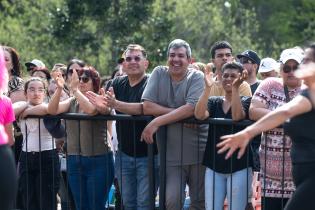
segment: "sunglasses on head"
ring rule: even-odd
[[[90,77],[79,77],[79,81],[82,81],[84,83],[88,83],[90,79]]]
[[[131,62],[133,59],[136,63],[137,62],[141,61],[142,58],[139,56],[134,56],[136,57],[126,57],[125,60],[127,62]]]
[[[86,69],[75,69],[76,71],[77,71],[78,76],[82,76],[84,74],[88,76],[90,76],[90,71]],[[73,69],[69,69],[67,74],[70,75],[72,75],[74,70],[74,69]]]
[[[298,66],[296,65],[292,66],[284,65],[283,68],[283,72],[285,73],[289,73],[289,72],[297,70]]]

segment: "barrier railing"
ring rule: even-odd
[[[159,177],[156,177],[155,174],[154,147],[152,144],[148,145],[148,165],[149,187],[150,200],[149,209],[166,209],[165,205],[166,201],[166,167],[166,154],[167,150],[166,146],[167,136],[165,131],[164,136],[164,141],[161,141],[159,147]],[[58,119],[62,119],[66,121],[65,125],[67,128],[67,120],[74,120],[79,122],[85,120],[118,121],[130,121],[134,123],[141,121],[149,123],[153,118],[152,116],[141,116],[119,115],[102,115],[90,116],[83,114],[74,114],[71,113],[54,116],[29,116],[29,118],[35,118]],[[181,121],[182,125],[187,124],[196,124],[200,125],[203,124],[214,125],[214,132],[217,127],[224,126],[230,126],[230,133],[234,133],[235,126],[245,127],[253,123],[252,121],[246,120],[238,122],[235,122],[229,119],[218,119],[210,118],[206,120],[202,121],[194,119],[188,119]],[[42,172],[42,163],[41,152],[39,152],[39,169],[40,175]],[[158,204],[156,202],[156,183],[159,183],[159,187]],[[39,209],[42,209],[43,201],[42,195],[40,192],[39,197],[40,201],[40,205]],[[107,201],[104,201],[104,207],[107,203],[106,209],[114,208],[109,206],[110,202],[107,197]],[[69,203],[70,198],[67,195],[67,206],[63,208],[71,209],[71,205]],[[39,176],[39,184],[41,191],[43,186],[42,180],[42,176]],[[80,123],[78,123],[78,132],[80,132]],[[227,205],[231,207],[233,205],[230,201]],[[139,140],[134,137],[130,137],[135,141]],[[182,130],[178,135],[184,135]],[[230,182],[230,187],[232,187],[233,181]],[[247,183],[247,186],[251,186],[252,183]],[[39,131],[39,139],[41,138],[41,134]],[[52,137],[52,145],[54,144],[54,140]],[[122,198],[120,198],[120,202],[123,203]],[[69,191],[69,188],[67,184],[67,191]],[[247,191],[247,196],[251,193]],[[53,193],[51,196],[52,197],[56,196]],[[185,199],[181,203],[185,204]],[[133,127],[129,129],[134,129],[136,127],[132,126]],[[37,144],[41,145],[40,140]],[[246,154],[249,155],[249,149]],[[54,186],[54,180],[51,180]],[[181,154],[182,159],[184,154]],[[120,186],[121,189],[125,186]],[[52,173],[55,173],[54,169]],[[30,183],[26,183],[27,186]],[[182,191],[182,185],[180,190]],[[179,178],[182,179],[182,176]]]

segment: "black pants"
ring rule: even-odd
[[[34,210],[57,210],[57,201],[56,196],[58,191],[60,178],[60,168],[59,159],[56,150],[47,150],[49,151],[35,152],[21,152],[20,162],[19,169],[19,189],[22,196],[23,204],[23,209]]]
[[[286,210],[295,210],[300,209],[315,210],[315,204],[314,200],[315,190],[315,162],[310,162],[312,163],[297,164],[293,164],[292,172],[293,174],[293,179],[296,186],[296,190],[293,195],[285,209]]]
[[[289,199],[287,198],[282,198],[266,197],[262,197],[261,200],[262,204],[261,209],[264,210],[283,210],[285,206]]]
[[[0,208],[4,210],[5,210],[13,209],[14,206],[17,189],[17,179],[15,163],[13,153],[11,149],[8,145],[1,145],[0,148],[0,201]]]

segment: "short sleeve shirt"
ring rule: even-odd
[[[119,142],[119,149],[126,154],[130,156],[137,157],[142,157],[147,156],[147,151],[148,145],[143,141],[141,141],[141,134],[143,130],[148,123],[144,121],[117,121],[116,124],[117,137]],[[142,94],[146,86],[149,76],[145,75],[141,82],[140,82],[134,86],[130,86],[129,79],[128,81],[128,76],[123,76],[115,78],[112,83],[112,87],[113,87],[116,99],[120,101],[132,103],[140,103]],[[157,151],[156,145],[154,145],[154,152],[156,155]],[[122,114],[117,109],[115,113]]]
[[[180,82],[172,81],[171,77],[166,66],[159,66],[154,69],[142,96],[142,100],[150,101],[169,108],[178,108],[189,103],[194,108],[204,88],[203,74],[199,71],[192,69],[188,69],[185,77]],[[201,163],[204,151],[206,141],[208,125],[199,125],[197,129],[184,127],[182,123],[175,123],[168,125],[166,130],[162,128],[158,129],[157,138],[159,144],[164,137],[163,132],[166,132],[167,164],[174,166],[182,164],[187,165]]]
[[[11,99],[3,95],[1,96],[0,97],[0,108],[1,106],[0,113],[0,124],[4,126],[5,125],[12,123],[14,120],[15,122],[15,117],[13,109]],[[0,145],[8,143],[7,142],[7,137],[4,132],[1,132],[0,135],[2,135],[2,137],[0,137]]]
[[[292,179],[292,169],[290,153],[292,143],[290,138],[288,136],[284,136],[283,128],[277,128],[264,132],[261,143],[259,152],[260,154],[260,163],[262,176],[266,176],[262,180],[262,188],[266,187],[266,197],[281,197],[283,193],[285,198],[289,198],[295,189]],[[267,78],[261,82],[254,94],[252,100],[256,100],[266,105],[267,109],[272,111],[286,103],[286,97],[284,91],[283,80],[280,78]],[[301,89],[300,87],[295,89],[289,90],[289,96],[291,100],[300,93]],[[284,170],[284,187],[282,190],[282,176]]]
[[[237,153],[233,154],[232,158],[227,160],[225,158],[226,153],[218,154],[218,149],[215,145],[220,142],[220,136],[226,135],[237,132],[243,129],[245,127],[235,126],[233,128],[233,132],[230,125],[219,125],[221,126],[210,125],[209,130],[207,144],[203,161],[203,164],[209,168],[217,172],[226,174],[235,172],[251,166],[252,164],[252,156],[248,149],[241,159],[237,159]],[[221,118],[232,119],[232,113],[230,108],[226,113],[223,110],[223,101],[224,97],[220,96],[216,96],[208,98],[208,108],[211,118]],[[242,96],[241,101],[243,109],[248,117],[248,111],[251,99],[250,97]]]

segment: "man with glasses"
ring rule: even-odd
[[[119,144],[119,149],[115,156],[115,173],[120,187],[124,209],[127,210],[149,210],[150,199],[148,167],[148,157],[147,144],[140,140],[142,132],[147,123],[142,121],[116,121],[117,136]],[[87,95],[90,101],[103,111],[106,105],[115,110],[117,114],[143,115],[143,109],[141,101],[141,97],[149,78],[146,73],[149,63],[145,49],[141,46],[137,44],[129,44],[123,55],[124,59],[122,63],[123,69],[126,75],[116,77],[113,81],[111,86],[104,96],[98,96],[90,92]],[[156,176],[158,174],[156,162],[154,171]],[[154,144],[154,154],[157,154],[157,148]]]
[[[291,141],[289,137],[284,135],[283,128],[276,128],[264,133],[261,142],[260,150],[259,151],[261,171],[262,201],[262,209],[275,210],[279,210],[283,209],[288,200],[291,196],[295,189],[292,179],[291,162],[290,155]],[[291,100],[301,92],[301,80],[295,77],[294,72],[302,61],[303,59],[303,53],[301,50],[292,48],[284,50],[281,54],[280,59],[281,64],[280,69],[281,78],[269,78],[262,81],[253,95],[249,111],[249,115],[250,119],[255,121],[261,118],[271,111],[283,105]]]
[[[168,45],[168,57],[167,66],[159,66],[154,69],[143,94],[142,99],[144,100],[143,104],[144,114],[149,115],[154,115],[156,118],[149,123],[145,128],[142,134],[142,139],[149,144],[154,142],[153,135],[157,131],[157,140],[161,145],[164,141],[166,145],[166,209],[171,210],[177,210],[182,209],[185,198],[186,183],[189,187],[189,193],[191,202],[190,209],[204,209],[204,180],[205,166],[201,165],[206,143],[208,125],[197,125],[193,126],[175,122],[194,116],[194,108],[204,87],[203,76],[202,71],[197,71],[188,67],[191,62],[191,49],[189,45],[186,41],[179,39],[175,39]]]
[[[246,81],[250,86],[252,94],[255,92],[260,82],[257,78],[258,69],[260,64],[260,59],[256,52],[252,50],[247,50],[236,56],[240,62],[247,71],[248,72],[248,76],[246,80]]]

